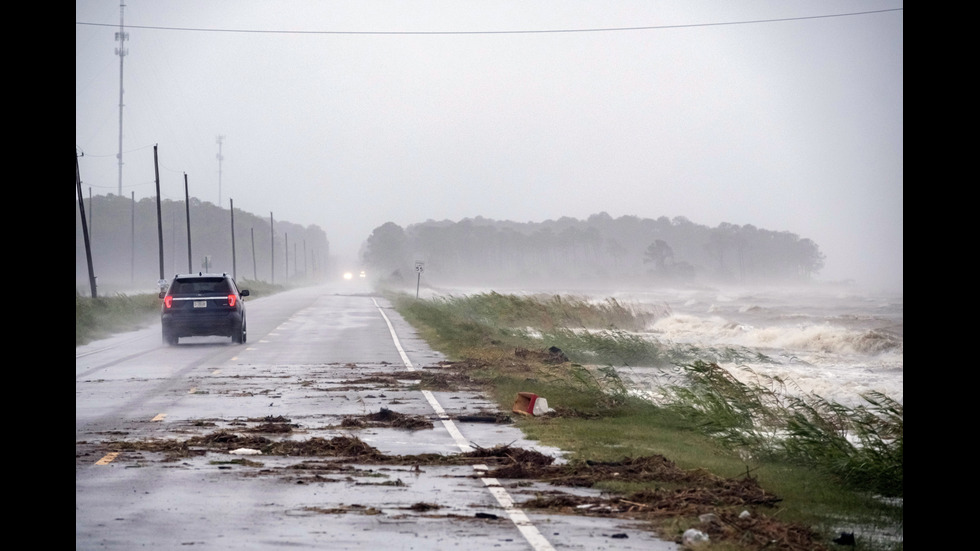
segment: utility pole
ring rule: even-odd
[[[78,199],[82,229],[88,267],[88,272],[90,287],[90,293],[92,298],[97,298],[97,293],[96,278],[93,267],[90,242],[84,207],[84,199],[81,188],[81,183],[78,159],[78,155],[76,153],[76,191]]]
[[[271,254],[270,259],[272,284],[275,285],[275,278],[274,261],[275,257],[274,250],[274,237],[273,214],[270,210],[270,246]]]
[[[233,199],[229,199],[230,204],[231,234],[232,262],[233,274],[233,278],[237,280],[237,264],[235,242],[235,233],[234,214]]]
[[[188,267],[188,274],[193,272],[192,262],[191,239],[190,209],[189,206],[189,195],[187,174],[184,172],[185,196],[185,206],[187,230]]]
[[[128,50],[124,46],[125,41],[129,39],[128,33],[124,31],[123,17],[125,4],[120,2],[120,30],[115,35],[115,40],[119,42],[119,47],[115,49],[115,54],[119,56],[120,60],[119,83],[119,138],[117,160],[118,158],[118,195],[122,197],[123,163],[123,109],[124,105],[123,98],[123,77],[124,57],[128,54]]]
[[[166,283],[164,272],[163,232],[162,227],[162,214],[159,169],[157,146],[155,143],[154,148],[154,168],[155,176],[156,198],[157,221],[158,237],[159,271],[159,276],[158,285],[162,291]]]
[[[219,209],[222,205],[221,198],[222,170],[223,153],[222,155],[222,145],[224,136],[220,135],[216,137],[216,142],[218,146],[218,153],[216,157],[218,161],[218,203]]]
[[[135,192],[131,191],[131,284],[135,282],[135,204]]]
[[[257,265],[255,251],[254,226],[250,230],[251,240],[251,244],[253,263],[253,280],[257,281]]]
[[[94,237],[94,225],[92,216],[94,211],[94,205],[92,195],[92,188],[90,187],[88,188],[89,196],[89,228],[90,237]]]

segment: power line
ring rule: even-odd
[[[857,16],[901,11],[905,8],[892,8],[881,10],[796,17],[722,22],[648,26],[597,28],[563,29],[464,31],[307,31],[285,30],[226,29],[129,25],[126,28],[137,29],[202,32],[277,34],[362,35],[464,35],[511,34],[581,33],[635,31],[740,25],[783,22]],[[98,26],[115,26],[109,24],[82,22],[75,21],[75,25]]]

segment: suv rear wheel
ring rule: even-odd
[[[170,346],[174,346],[178,344],[178,337],[171,333],[166,330],[163,330],[163,342]]]
[[[232,341],[236,344],[244,344],[247,340],[247,323],[245,318],[243,316],[242,322],[240,327],[236,327],[232,336]]]

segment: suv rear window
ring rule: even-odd
[[[170,292],[171,295],[184,294],[214,294],[225,295],[233,293],[229,281],[222,277],[215,277],[213,278],[197,278],[185,280],[177,279],[173,282]]]

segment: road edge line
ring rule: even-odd
[[[481,480],[490,493],[505,511],[510,519],[535,551],[554,551],[554,547],[550,543],[534,525],[524,511],[514,506],[514,500],[496,478],[481,477]],[[426,390],[422,390],[423,395],[434,410],[462,452],[473,451],[472,447],[466,440],[432,393]],[[393,341],[406,368],[410,371],[416,370],[402,347],[392,323],[375,298],[371,299],[386,323]],[[474,470],[485,473],[488,468],[484,465],[474,465]]]

